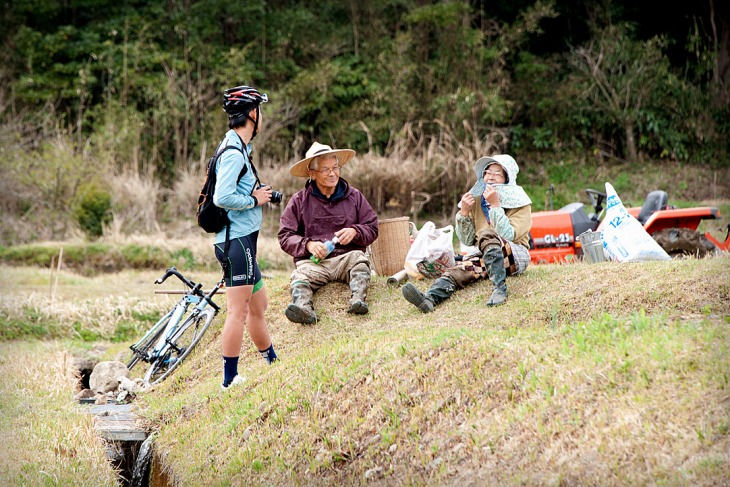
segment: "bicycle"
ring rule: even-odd
[[[146,384],[155,385],[167,378],[184,360],[200,341],[220,309],[211,299],[224,285],[222,278],[207,294],[202,291],[202,284],[190,281],[174,267],[168,268],[163,276],[155,280],[155,284],[162,284],[169,276],[176,276],[189,288],[178,302],[137,342],[130,346],[132,357],[127,366],[129,370],[142,361],[150,364],[143,379]],[[195,305],[189,315],[181,322],[191,305]]]

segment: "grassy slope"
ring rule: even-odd
[[[217,319],[204,345],[176,375],[153,392],[138,399],[139,410],[158,426],[157,450],[165,466],[183,485],[268,484],[342,485],[366,483],[366,479],[389,485],[461,484],[542,484],[597,485],[667,484],[716,485],[730,483],[730,328],[730,257],[662,263],[547,266],[531,267],[523,277],[508,279],[510,299],[504,307],[486,310],[484,303],[489,290],[485,283],[462,291],[431,315],[421,315],[381,278],[375,278],[370,296],[371,314],[362,318],[345,314],[347,287],[336,284],[319,291],[315,304],[323,320],[312,328],[291,324],[281,314],[288,300],[286,275],[278,274],[266,283],[270,302],[268,317],[281,362],[267,368],[247,341],[240,367],[248,382],[237,390],[221,394],[219,344],[222,316]]]

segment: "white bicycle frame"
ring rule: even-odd
[[[187,310],[190,304],[199,304],[201,300],[200,296],[186,295],[183,299],[176,304],[165,330],[158,340],[155,346],[149,355],[150,358],[157,357],[161,357],[169,345],[169,338],[173,336],[177,329],[182,317]]]

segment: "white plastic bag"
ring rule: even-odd
[[[432,221],[428,221],[422,227],[410,248],[405,261],[405,269],[409,276],[416,279],[420,279],[424,277],[435,278],[440,277],[444,270],[455,265],[454,251],[452,242],[454,229],[452,225],[437,229]]]
[[[606,181],[607,208],[601,235],[601,239],[604,248],[613,260],[620,262],[635,262],[656,260],[663,261],[672,259],[664,250],[646,231],[639,221],[628,213],[611,184]]]

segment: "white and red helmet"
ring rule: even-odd
[[[268,96],[261,93],[253,87],[243,85],[225,90],[223,96],[223,109],[227,112],[229,116],[235,117],[249,112],[253,109],[258,107],[260,104],[268,102]]]

